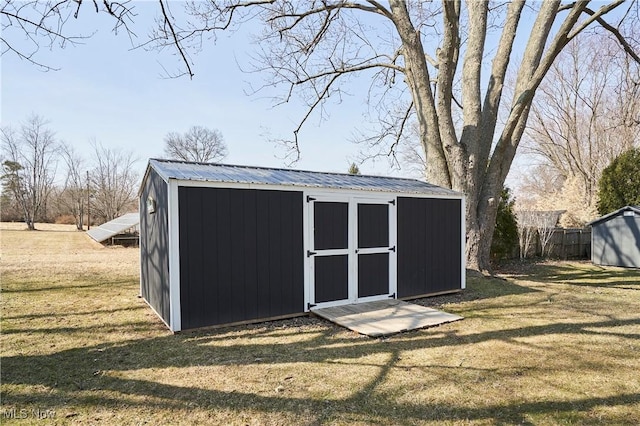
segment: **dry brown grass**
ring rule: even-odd
[[[368,339],[312,317],[172,336],[138,296],[138,251],[133,248],[101,248],[72,227],[56,226],[33,232],[1,225],[2,250],[1,423],[12,417],[26,417],[22,422],[40,424],[35,415],[55,414],[48,421],[61,424],[253,424],[257,425],[342,424],[639,424],[640,404],[640,271],[595,267],[585,263],[548,263],[509,270],[503,279],[469,278],[467,291],[461,296],[418,301],[430,305],[447,302],[444,309],[465,316],[465,320],[429,329],[397,335],[387,339]]]

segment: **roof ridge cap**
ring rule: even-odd
[[[169,163],[191,165],[208,166],[230,168],[240,168],[258,170],[280,171],[298,173],[308,173],[329,175],[346,176],[371,178],[380,179],[388,179],[412,181],[420,182],[435,186],[438,186],[421,179],[406,177],[389,176],[383,175],[359,174],[353,174],[341,172],[321,171],[302,169],[293,169],[277,167],[259,166],[244,165],[240,164],[217,163],[197,162],[181,160],[151,158],[149,161],[155,161],[165,163]],[[449,188],[440,187],[447,190]]]

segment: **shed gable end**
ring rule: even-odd
[[[168,184],[151,168],[144,179],[140,194],[140,251],[141,273],[141,295],[164,321],[170,324],[169,268],[168,215]],[[153,200],[153,203],[148,203],[147,200]]]

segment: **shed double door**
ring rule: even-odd
[[[310,224],[309,247],[306,254],[310,265],[310,307],[323,307],[383,299],[395,296],[395,201],[388,199],[376,199],[347,197],[343,198],[321,197],[309,197],[309,220]]]

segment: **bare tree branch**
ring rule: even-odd
[[[411,102],[408,107],[407,107],[400,123],[399,128],[396,135],[395,140],[389,149],[388,156],[392,156],[395,158],[396,154],[395,154],[397,146],[399,145],[403,134],[406,127],[408,123],[414,106]]]
[[[37,58],[39,52],[42,47],[52,48],[57,44],[63,47],[68,44],[73,45],[81,44],[94,34],[67,34],[66,25],[70,18],[78,19],[84,0],[33,0],[21,1],[5,0],[0,7],[0,14],[3,18],[0,39],[2,46],[2,54],[12,53],[44,70],[57,70],[54,66],[44,63]],[[130,0],[126,0],[121,2],[102,0],[102,11],[98,6],[97,0],[92,0],[96,13],[105,13],[114,18],[114,32],[123,27],[131,40],[136,36],[130,25],[135,17]]]
[[[325,99],[328,95],[331,87],[337,80],[342,74],[335,74],[326,85],[323,90],[319,93],[316,100],[309,108],[304,116],[300,121],[296,129],[293,131],[294,137],[293,143],[296,156],[294,161],[297,161],[300,157],[300,152],[298,134],[308,119],[314,111]]]
[[[554,192],[549,191],[545,181],[541,187],[530,183],[526,191],[535,196],[537,202],[549,209],[554,205],[568,211],[562,220],[573,226],[580,226],[592,219],[597,209],[597,185],[603,169],[622,152],[631,148],[640,135],[640,124],[628,125],[626,118],[629,114],[640,115],[640,91],[634,89],[632,72],[640,68],[636,62],[633,69],[625,70],[626,57],[613,40],[601,33],[575,37],[560,55],[540,87],[532,106],[532,112],[523,141],[524,153],[535,158],[545,169],[546,173],[552,173],[560,178]],[[614,86],[609,83],[614,75],[617,82]]]
[[[626,53],[630,56],[638,63],[640,63],[640,57],[638,54],[621,34],[620,31],[612,26],[602,18],[602,14],[599,10],[598,14],[589,8],[585,8],[585,12],[595,18],[598,23],[604,28],[611,33],[612,33],[618,42],[623,48]]]
[[[86,208],[86,183],[84,173],[86,169],[84,160],[77,151],[76,152],[70,144],[61,143],[61,156],[66,165],[66,173],[63,191],[58,197],[58,202],[65,212],[71,214],[74,218],[77,230],[83,230],[83,227]]]
[[[160,5],[165,24],[169,27],[170,32],[175,44],[175,46],[183,61],[187,69],[187,73],[191,79],[194,75],[191,69],[191,67],[184,50],[177,36],[172,23],[172,19],[168,16],[167,11],[165,8],[163,0],[158,0]]]
[[[134,168],[136,160],[132,152],[127,152],[116,149],[107,148],[93,140],[91,144],[94,150],[94,157],[95,165],[90,173],[92,196],[91,206],[92,216],[98,217],[103,223],[114,219],[129,211],[136,210],[136,191],[138,184],[138,176]]]

